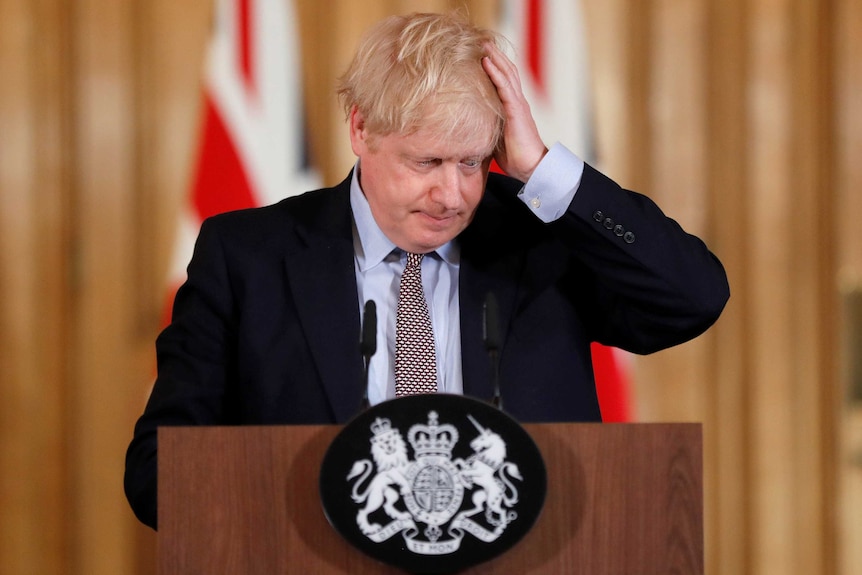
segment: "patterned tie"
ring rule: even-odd
[[[396,396],[424,393],[435,393],[437,389],[437,380],[436,357],[433,331],[427,305],[422,287],[421,264],[424,254],[407,253],[407,261],[400,283],[396,319],[395,379],[396,385]]]

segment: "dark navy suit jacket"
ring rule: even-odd
[[[730,293],[723,267],[699,239],[686,233],[645,196],[624,190],[588,165],[568,213],[552,224],[541,223],[516,196],[521,182],[491,173],[486,192],[472,223],[461,235],[460,299],[464,394],[489,399],[493,396],[489,365],[482,338],[482,307],[488,292],[496,294],[503,340],[500,356],[501,390],[508,413],[521,421],[601,421],[589,351],[592,340],[644,355],[697,337],[717,319]],[[157,339],[158,377],[127,454],[125,482],[127,497],[141,521],[156,527],[156,427],[166,425],[305,424],[345,422],[358,412],[363,392],[363,366],[359,351],[360,309],[356,286],[348,178],[337,187],[288,198],[273,206],[224,214],[204,221],[188,271],[188,279],[177,294],[171,323]]]

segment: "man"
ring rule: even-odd
[[[348,117],[350,141],[359,161],[347,179],[336,187],[289,198],[273,206],[219,215],[203,223],[186,282],[177,294],[172,321],[157,340],[158,378],[127,455],[126,494],[141,521],[156,528],[156,427],[162,425],[299,424],[344,422],[358,412],[365,391],[358,342],[364,302],[374,299],[378,309],[378,351],[370,363],[369,400],[374,403],[396,396],[397,330],[399,287],[406,260],[418,261],[431,330],[432,389],[491,399],[492,385],[482,339],[482,305],[489,292],[499,301],[501,331],[500,386],[508,413],[523,421],[601,421],[590,358],[590,342],[595,341],[647,354],[695,338],[715,321],[729,297],[724,268],[700,240],[687,234],[646,197],[622,189],[560,145],[545,148],[521,90],[517,69],[497,47],[494,35],[452,15],[417,15],[389,18],[368,33],[338,89]],[[511,177],[488,174],[492,157]]]

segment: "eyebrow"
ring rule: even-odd
[[[477,160],[483,160],[492,156],[493,151],[485,152],[480,152],[460,154],[448,154],[444,155],[431,152],[418,151],[414,153],[410,152],[403,154],[407,157],[413,159],[429,159],[452,160],[461,161],[466,159]]]

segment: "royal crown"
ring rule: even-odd
[[[459,436],[457,429],[451,424],[438,425],[438,412],[430,411],[428,415],[428,424],[417,424],[412,426],[408,433],[408,440],[413,448],[415,457],[430,456],[443,456],[450,459],[452,450],[457,443]]]
[[[375,436],[383,435],[388,433],[392,430],[391,423],[390,419],[377,417],[370,427]]]

